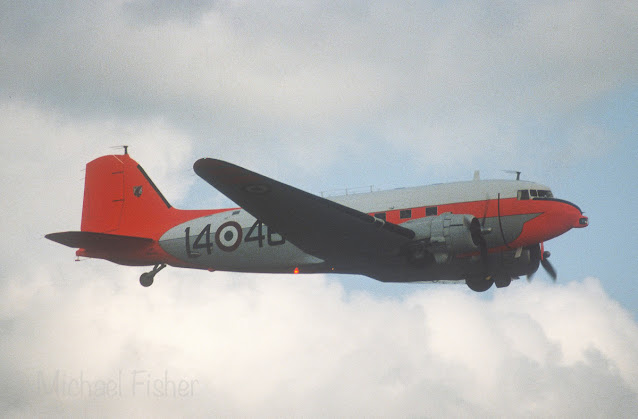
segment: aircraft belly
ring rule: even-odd
[[[177,258],[206,269],[246,272],[291,272],[296,268],[324,263],[322,259],[317,258],[304,252],[242,210],[235,210],[195,219],[172,228],[159,239],[160,246],[168,253]]]

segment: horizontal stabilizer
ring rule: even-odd
[[[120,249],[130,247],[135,247],[152,243],[152,239],[148,238],[129,236],[116,235],[112,234],[81,231],[69,231],[67,232],[60,232],[48,234],[44,237],[48,239],[72,248],[97,249],[103,250],[116,249]]]

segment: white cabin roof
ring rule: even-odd
[[[470,202],[491,199],[496,199],[499,193],[501,198],[512,198],[517,197],[517,190],[528,189],[551,190],[547,186],[533,182],[518,180],[474,180],[458,182],[428,185],[424,186],[401,188],[383,191],[356,194],[326,198],[333,201],[366,213],[404,208],[410,208],[426,206],[434,206],[453,203]]]

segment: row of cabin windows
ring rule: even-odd
[[[399,219],[412,219],[412,209],[404,209],[399,211]],[[435,206],[431,207],[425,207],[425,216],[434,216],[438,214],[438,207]],[[375,213],[373,216],[384,221],[386,220],[386,212],[381,212],[379,213]]]
[[[518,190],[517,196],[519,200],[526,200],[538,198],[553,198],[553,193],[549,190],[539,190],[532,189],[528,190]]]

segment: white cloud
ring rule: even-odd
[[[527,161],[517,144],[533,139],[520,125],[548,125],[556,112],[566,116],[636,77],[636,11],[632,3],[619,1],[602,6],[596,2],[487,3],[473,2],[443,4],[436,2],[405,6],[383,1],[348,6],[309,2],[302,5],[222,2],[194,2],[188,7],[174,7],[164,3],[140,1],[87,6],[84,2],[63,7],[6,7],[0,50],[5,59],[0,69],[3,87],[10,95],[62,110],[77,118],[106,117],[160,120],[203,142],[199,150],[223,150],[224,156],[256,158],[261,155],[292,161],[296,170],[320,170],[317,161],[330,161],[359,145],[350,133],[363,130],[372,134],[366,142],[371,153],[400,147],[428,162],[452,171],[450,162],[492,164],[506,158]],[[548,147],[559,152],[565,144],[559,137]]]
[[[444,416],[454,415],[503,416],[634,416],[638,411],[638,326],[625,310],[608,297],[594,278],[565,285],[523,284],[499,291],[492,300],[485,300],[461,287],[425,287],[401,300],[374,298],[366,294],[346,295],[339,283],[321,276],[259,276],[219,273],[163,272],[150,290],[137,285],[134,269],[114,267],[103,262],[90,262],[66,268],[62,277],[40,272],[28,281],[7,277],[1,287],[3,336],[0,353],[4,361],[3,410],[16,414],[64,412],[120,415],[137,410],[160,416],[207,411],[220,415],[255,416],[296,415],[315,416]],[[144,383],[150,373],[152,379],[195,382],[189,397],[147,397]],[[83,378],[87,383],[83,394],[55,394],[51,389],[56,372],[69,380]],[[96,396],[94,385],[99,381],[117,380],[122,395],[110,397]],[[136,395],[132,394],[135,371],[147,371],[137,375]]]

